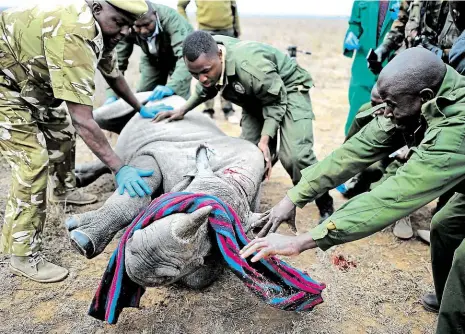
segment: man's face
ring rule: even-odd
[[[391,119],[398,129],[407,132],[415,131],[418,127],[420,118],[422,102],[420,95],[397,91],[392,85],[385,85],[381,82],[378,82],[378,90],[382,99],[386,104],[384,112],[384,117]]]
[[[155,30],[156,26],[156,17],[154,12],[151,13],[146,15],[145,15],[141,18],[135,21],[133,27],[134,31],[140,36],[144,39],[146,39],[152,36]]]
[[[130,28],[133,22],[133,19],[118,10],[106,2],[94,2],[92,5],[94,16],[98,23],[102,31],[105,47],[111,50],[124,38],[129,34]]]
[[[221,56],[221,51],[219,51],[218,54],[213,55],[209,55],[202,53],[195,61],[191,62],[184,58],[188,69],[192,76],[198,80],[201,84],[203,86],[208,88],[209,87],[215,86],[221,76],[222,68]]]

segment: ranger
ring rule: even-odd
[[[242,129],[241,138],[256,144],[263,153],[267,168],[266,177],[270,178],[272,163],[275,158],[278,130],[281,136],[279,159],[292,179],[293,184],[297,184],[302,176],[300,170],[316,163],[317,160],[313,151],[313,133],[312,129],[314,116],[310,99],[309,91],[313,84],[310,74],[287,55],[269,45],[250,41],[241,41],[237,39],[219,35],[214,37],[205,32],[197,31],[188,36],[184,42],[183,55],[190,72],[199,82],[191,98],[179,109],[161,112],[156,116],[155,122],[167,118],[171,120],[182,119],[187,112],[221,92],[224,98],[244,108],[241,123]],[[316,202],[322,218],[333,212],[333,202],[331,196],[326,191]]]
[[[238,38],[241,33],[240,29],[239,18],[236,1],[234,0],[217,0],[213,1],[205,0],[196,0],[197,12],[196,18],[197,20],[199,30],[207,32],[213,35],[220,35]],[[221,97],[221,106],[226,119],[232,123],[237,123],[236,118],[231,116],[235,114],[231,102]],[[179,13],[187,19],[186,8],[191,1],[189,0],[179,0],[177,5]],[[214,111],[214,100],[212,99],[205,102],[205,106],[204,113],[208,114],[211,117],[213,117]]]
[[[163,5],[147,1],[149,11],[136,21],[130,34],[116,46],[118,57],[118,68],[123,73],[127,70],[130,57],[134,49],[134,45],[138,45],[142,51],[139,66],[140,78],[137,88],[137,92],[154,91],[148,100],[157,100],[175,94],[187,99],[190,92],[191,77],[182,58],[182,43],[185,37],[193,31],[192,26],[179,14],[175,10]],[[116,100],[115,94],[110,87],[107,91],[107,104]]]
[[[145,1],[108,0],[104,1],[80,0],[57,5],[45,4],[3,11],[0,16],[0,151],[12,168],[12,184],[7,201],[0,243],[2,253],[11,254],[9,270],[39,282],[54,282],[64,279],[68,273],[66,269],[46,261],[41,254],[42,233],[46,212],[46,192],[50,165],[55,196],[64,201],[82,201],[75,190],[76,184],[74,169],[75,130],[89,147],[115,174],[121,195],[126,189],[132,196],[151,194],[151,190],[140,177],[151,175],[153,171],[144,171],[128,166],[114,153],[105,136],[92,117],[95,88],[94,78],[97,67],[103,74],[110,86],[136,110],[146,117],[154,117],[151,108],[142,107],[115,66],[116,56],[113,50],[117,43],[127,35],[135,19],[148,10]],[[67,108],[57,108],[65,100]]]
[[[297,236],[287,236],[271,234],[264,238],[255,239],[243,250],[243,256],[247,257],[257,251],[252,261],[274,254],[295,255],[305,250],[317,247],[326,250],[333,246],[363,238],[381,230],[396,220],[409,214],[450,190],[457,192],[433,218],[431,225],[431,244],[432,270],[436,294],[425,295],[421,301],[428,310],[439,311],[437,334],[464,333],[465,300],[464,296],[465,284],[465,190],[464,186],[465,176],[465,78],[459,74],[431,52],[423,48],[411,48],[401,53],[390,62],[381,73],[377,84],[379,93],[386,105],[383,117],[377,117],[323,161],[302,171],[303,178],[271,212],[264,228],[274,230],[282,222],[291,218],[295,206],[302,207],[317,196],[403,145],[407,142],[412,147],[409,159],[394,175],[368,193],[361,194],[346,203],[329,218],[308,233]]]

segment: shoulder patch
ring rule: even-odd
[[[235,81],[237,82],[233,82],[232,85],[235,91],[240,94],[244,94],[245,93],[245,89],[243,85],[239,82]]]

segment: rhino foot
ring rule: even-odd
[[[91,239],[84,233],[78,230],[73,230],[75,231],[71,231],[70,235],[71,245],[82,255],[89,259],[90,259],[96,256],[95,252],[95,248],[93,243]]]
[[[86,214],[78,215],[72,216],[65,221],[65,226],[68,231],[72,246],[82,255],[89,259],[93,258],[100,254],[111,241],[116,234],[121,228],[110,229],[105,227],[101,224],[96,223],[92,220],[86,219]]]

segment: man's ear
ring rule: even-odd
[[[435,95],[432,89],[428,88],[426,88],[421,91],[420,92],[421,103],[425,103],[433,99]]]
[[[92,10],[93,14],[98,15],[102,12],[103,8],[101,3],[97,1],[93,1],[95,2],[92,2]]]
[[[218,48],[218,53],[217,54],[220,60],[221,61],[222,61],[222,57],[223,57],[221,48]]]

